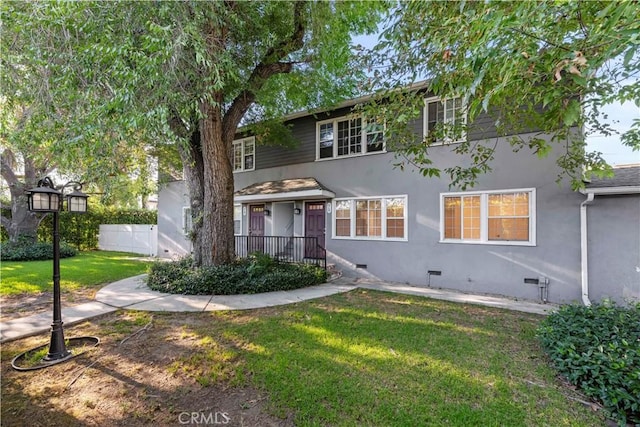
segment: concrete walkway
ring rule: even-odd
[[[547,314],[558,307],[556,305],[479,295],[467,294],[458,292],[362,279],[354,279],[343,277],[332,282],[302,289],[247,295],[222,296],[218,295],[191,296],[162,293],[150,290],[144,282],[146,275],[141,275],[115,282],[103,288],[96,294],[95,301],[62,309],[62,319],[65,325],[77,323],[121,309],[148,311],[193,312],[224,310],[244,310],[289,304],[309,300],[362,288],[406,294],[463,303],[468,303],[538,314]],[[52,321],[52,312],[46,312],[0,323],[0,343],[48,331]]]

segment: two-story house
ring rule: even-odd
[[[232,161],[235,181],[234,215],[236,236],[252,236],[252,247],[237,248],[238,252],[264,249],[261,236],[315,237],[327,256],[347,276],[357,276],[416,285],[448,288],[465,292],[496,294],[525,299],[567,302],[608,297],[619,299],[640,297],[640,167],[628,168],[611,181],[594,181],[583,194],[571,190],[567,182],[558,186],[557,154],[540,159],[525,148],[515,153],[505,137],[498,136],[489,116],[481,116],[470,125],[464,138],[497,142],[493,171],[483,176],[470,192],[451,189],[447,178],[425,178],[420,173],[394,168],[395,156],[388,148],[384,129],[367,123],[365,118],[354,113],[352,108],[366,98],[347,101],[332,111],[320,113],[299,113],[285,118],[299,144],[296,148],[257,145],[253,136],[234,141]],[[171,258],[188,254],[192,248],[186,234],[190,226],[188,191],[182,180],[166,184],[159,193],[158,255]],[[424,109],[411,128],[421,138],[440,122],[465,121],[465,110],[459,99],[442,100],[425,95]],[[430,158],[441,170],[462,161],[449,143],[429,147]],[[520,134],[524,140],[534,134]]]

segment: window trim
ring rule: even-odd
[[[367,137],[368,133],[366,131],[368,124],[367,120],[360,114],[354,115],[346,115],[316,122],[316,157],[315,161],[325,161],[379,154],[385,153],[387,152],[385,135],[386,131],[386,125],[383,126],[382,133],[383,137],[382,146],[382,150],[369,152],[367,150]],[[360,153],[342,155],[338,155],[338,133],[337,131],[339,122],[355,120],[357,119],[361,119],[361,139],[360,144],[362,148]],[[333,152],[331,157],[320,158],[320,126],[331,122],[333,126],[333,143],[332,148]]]
[[[536,246],[536,189],[534,188],[517,188],[515,189],[510,189],[479,191],[452,192],[440,193],[440,238],[439,243],[470,244],[486,245],[519,246]],[[494,194],[509,194],[512,193],[529,193],[529,241],[505,240],[488,240],[488,196]],[[445,197],[464,197],[467,196],[480,196],[480,239],[476,240],[466,239],[457,239],[445,238],[445,208],[444,201]]]
[[[408,242],[408,194],[401,195],[389,195],[361,197],[352,197],[336,198],[331,201],[332,214],[332,239],[341,240],[383,241]],[[379,237],[375,236],[356,236],[356,202],[360,200],[381,200],[381,234]],[[386,200],[391,199],[397,199],[399,198],[404,200],[404,230],[402,238],[394,237],[387,237],[387,204]],[[342,201],[350,201],[350,236],[336,236],[337,203]]]
[[[242,231],[243,231],[242,227],[243,223],[242,216],[243,218],[243,208],[242,204],[236,203],[235,202],[233,206],[234,208],[234,214],[235,212],[236,207],[239,207],[240,209],[240,214],[239,218],[240,224],[240,231],[237,235],[235,232],[235,225],[234,228],[234,234],[235,236],[242,235]],[[236,220],[234,215],[234,225]]]
[[[231,164],[233,171],[233,173],[237,173],[250,171],[254,171],[256,166],[256,151],[255,136],[248,137],[239,139],[233,141],[232,146],[232,153]],[[249,169],[245,169],[245,147],[247,143],[253,143],[253,168]],[[241,147],[242,168],[238,169],[234,169],[235,152],[235,148],[239,144]]]
[[[467,105],[462,101],[462,97],[453,97],[443,98],[435,96],[424,98],[423,115],[423,138],[425,142],[429,132],[428,129],[428,105],[432,102],[445,102],[444,108],[446,114],[446,101],[452,100],[461,99],[461,108],[463,112],[462,117],[462,122],[467,125],[468,112]],[[429,144],[430,147],[462,143],[467,140],[467,130],[465,129],[459,139],[453,140],[438,140]]]

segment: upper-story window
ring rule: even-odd
[[[366,121],[358,116],[349,116],[324,121],[317,123],[317,159],[326,159],[366,154],[370,153],[383,152],[385,148],[384,139],[384,126],[371,121]]]
[[[465,106],[461,98],[442,99],[436,97],[425,99],[424,120],[424,131],[425,141],[431,144],[436,144],[453,143],[463,141],[466,137],[465,127],[467,115]]]
[[[237,140],[233,142],[233,151],[232,164],[234,172],[247,171],[251,171],[255,169],[255,137],[249,137],[243,139]]]

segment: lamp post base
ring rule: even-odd
[[[43,359],[43,361],[48,362],[57,360],[62,359],[70,355],[71,352],[66,349],[66,345],[64,337],[63,325],[63,321],[54,321],[51,326],[52,326],[49,350],[48,354]]]
[[[48,359],[48,356],[37,358],[47,349],[47,345],[43,345],[39,347],[33,348],[22,353],[15,357],[12,361],[12,366],[15,370],[22,371],[30,371],[50,367],[65,362],[90,350],[95,347],[100,343],[100,338],[88,336],[69,338],[67,344],[71,351],[67,351],[67,354],[56,359]]]

